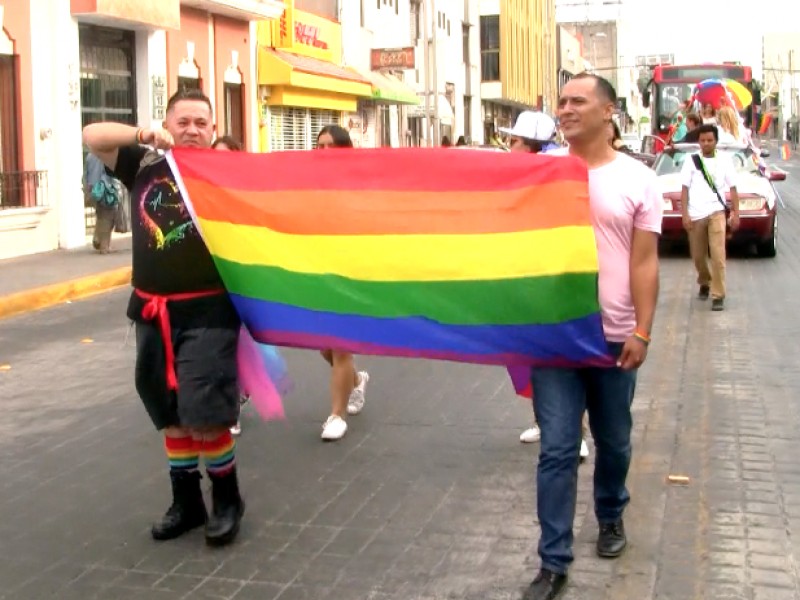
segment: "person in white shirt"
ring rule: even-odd
[[[728,155],[718,155],[716,149],[719,138],[718,128],[713,125],[703,125],[698,129],[701,152],[688,157],[683,164],[681,175],[682,187],[681,200],[683,224],[688,234],[691,254],[698,274],[699,298],[705,301],[711,294],[713,311],[724,310],[724,299],[726,295],[725,272],[727,227],[736,232],[739,225],[739,199],[736,186],[736,172]],[[727,218],[726,195],[730,191],[730,217]],[[709,271],[708,258],[709,253],[711,257],[711,267]]]

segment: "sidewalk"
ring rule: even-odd
[[[114,237],[112,244],[113,251],[106,255],[97,254],[90,245],[72,250],[59,250],[4,260],[0,260],[0,319],[30,311],[85,297],[129,284],[131,272],[131,236]]]

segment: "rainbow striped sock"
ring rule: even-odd
[[[165,436],[165,448],[169,463],[170,470],[174,472],[190,472],[197,471],[199,463],[199,448],[197,442],[191,437],[174,438]]]
[[[235,466],[235,440],[227,429],[223,434],[212,440],[205,440],[203,443],[203,452],[205,464],[209,476],[221,477],[232,471]]]

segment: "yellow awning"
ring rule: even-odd
[[[318,59],[294,54],[266,47],[260,47],[258,58],[258,85],[281,86],[333,93],[356,97],[372,97],[372,83],[351,69]]]

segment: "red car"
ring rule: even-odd
[[[772,257],[777,255],[778,225],[777,207],[779,196],[772,182],[786,180],[785,171],[760,169],[758,159],[751,148],[738,145],[720,145],[717,149],[719,153],[730,156],[737,173],[737,189],[740,200],[740,227],[729,241],[729,245],[755,244],[759,256]],[[664,212],[662,226],[662,240],[667,242],[686,241],[686,233],[682,225],[680,172],[685,161],[700,150],[698,144],[678,144],[668,148],[658,156],[653,166],[658,178],[664,204]],[[730,202],[730,195],[725,199]]]

